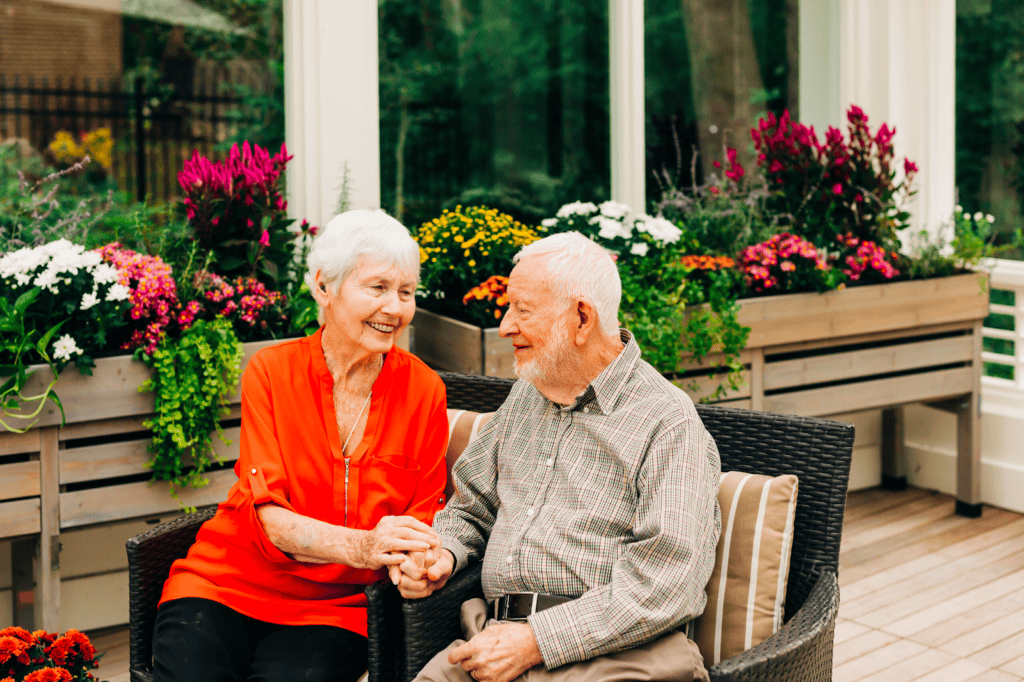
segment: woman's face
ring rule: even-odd
[[[389,351],[401,332],[411,321],[415,312],[415,298],[416,280],[397,268],[361,256],[354,271],[341,284],[336,294],[324,281],[321,274],[317,273],[317,298],[324,310],[325,325],[330,331],[330,335],[344,344],[350,344],[371,353],[383,353]]]

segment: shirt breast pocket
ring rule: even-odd
[[[364,459],[361,464],[360,499],[360,515],[364,520],[364,528],[372,528],[384,516],[396,516],[403,515],[412,502],[420,477],[420,468],[406,457],[398,454],[383,454]]]

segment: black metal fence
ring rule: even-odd
[[[20,139],[43,154],[60,130],[68,132],[77,140],[84,132],[108,128],[114,143],[108,173],[118,187],[140,200],[167,201],[178,195],[177,174],[194,149],[209,156],[220,157],[224,153],[216,148],[230,138],[237,126],[247,115],[236,96],[224,94],[226,79],[197,79],[189,93],[167,85],[147,89],[142,78],[136,79],[132,87],[122,87],[120,81],[50,79],[0,73],[0,139]]]

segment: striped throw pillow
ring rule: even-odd
[[[779,630],[782,624],[798,486],[797,477],[792,475],[773,477],[729,471],[721,475],[719,495],[723,526],[717,549],[715,565],[707,587],[707,604],[703,614],[694,621],[694,638],[709,668],[758,644]]]
[[[445,494],[445,498],[451,500],[454,493],[454,486],[451,475],[452,467],[471,440],[475,438],[484,425],[490,420],[494,413],[480,413],[462,410],[447,409],[449,425],[449,439],[446,454],[446,464],[448,475]]]

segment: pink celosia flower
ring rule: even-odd
[[[264,247],[270,246],[270,236],[268,230],[263,230],[262,234],[259,240],[259,244]]]

